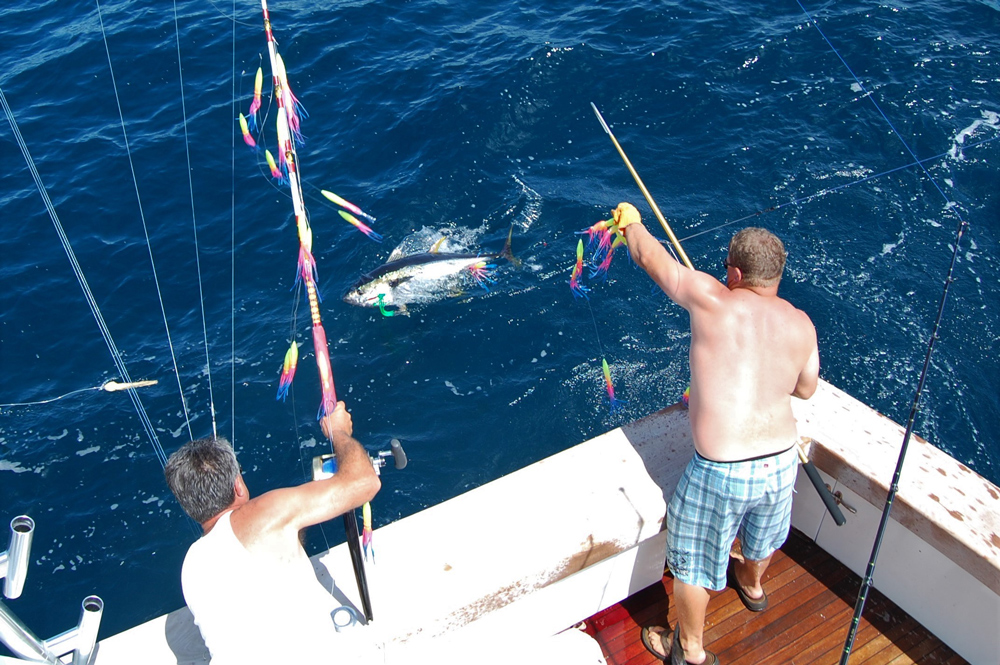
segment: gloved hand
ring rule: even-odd
[[[631,204],[627,202],[623,202],[612,212],[615,225],[614,229],[620,236],[624,236],[624,229],[631,224],[641,224],[641,216],[637,209]]]

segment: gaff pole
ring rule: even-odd
[[[693,265],[681,246],[680,242],[675,235],[635,169],[594,103],[591,102],[591,106],[606,133],[607,133],[644,196],[677,252],[685,266],[693,270]]]

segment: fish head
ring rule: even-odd
[[[392,290],[383,283],[375,282],[359,282],[350,288],[343,296],[343,301],[354,306],[365,307],[378,307],[380,303],[384,306],[391,306],[393,303],[393,295]]]

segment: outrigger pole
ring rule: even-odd
[[[694,267],[647,189],[595,104],[591,102],[591,106],[603,128],[610,138],[656,216],[664,229],[682,261],[692,271]],[[846,522],[845,518],[829,488],[825,485],[816,468],[804,453],[800,445],[796,443],[796,448],[802,465],[824,504],[838,526],[842,525]]]
[[[934,344],[938,336],[950,285],[954,280],[953,276],[962,238],[968,223],[961,219],[957,232],[953,253],[944,286],[937,315],[928,342],[924,363],[920,374],[893,477],[890,485],[868,565],[859,592],[853,617],[839,665],[847,665],[859,625],[866,599],[873,582],[873,577],[877,559],[888,523],[893,502],[898,490],[899,481],[921,395],[926,379]]]

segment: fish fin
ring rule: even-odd
[[[405,254],[403,250],[402,251],[402,246],[397,246],[391,253],[385,263],[387,264],[404,258]]]
[[[447,236],[443,236],[433,244],[428,253],[438,253],[443,243],[447,240]]]
[[[506,241],[503,249],[501,252],[500,257],[508,260],[515,268],[519,268],[522,262],[513,255],[511,247],[512,234],[514,229],[514,224],[512,223],[510,227]]]

